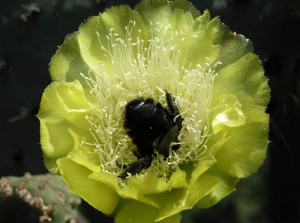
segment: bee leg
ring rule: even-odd
[[[116,160],[116,163],[117,167],[122,168],[123,168],[127,169],[128,167],[128,165],[123,164],[119,164],[118,160]]]
[[[125,171],[118,176],[119,178],[124,179],[128,176],[133,175],[139,174],[143,169],[148,169],[146,168],[150,167],[152,160],[153,159],[151,155],[148,155],[133,163],[129,164]]]
[[[166,99],[169,111],[174,120],[175,124],[178,126],[178,130],[179,132],[182,128],[182,124],[183,120],[184,120],[180,114],[180,110],[178,104],[176,102],[176,98],[169,93],[165,90],[166,94]]]

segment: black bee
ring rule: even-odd
[[[166,91],[166,98],[168,109],[164,108],[159,102],[155,104],[153,99],[149,98],[145,100],[141,99],[135,99],[129,102],[126,106],[124,114],[125,121],[124,124],[124,128],[128,130],[128,134],[131,138],[133,142],[137,147],[137,151],[133,151],[135,155],[139,160],[128,165],[123,165],[125,171],[119,175],[119,178],[124,179],[130,174],[133,175],[140,173],[144,169],[150,167],[155,150],[166,158],[169,154],[169,150],[171,142],[178,142],[178,137],[179,133],[182,128],[182,123],[184,119],[181,117],[179,108],[175,101],[175,97]],[[179,144],[175,144],[170,148],[175,151],[178,150],[180,146]],[[117,161],[117,164],[120,168],[121,166]]]

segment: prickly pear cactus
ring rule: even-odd
[[[13,196],[17,195],[19,199],[23,200],[27,203],[33,208],[39,210],[41,214],[38,220],[42,223],[50,222],[53,223],[61,223],[66,222],[71,223],[75,223],[78,216],[77,210],[79,205],[82,201],[78,197],[69,193],[66,185],[62,180],[60,176],[56,176],[51,174],[39,175],[33,176],[29,174],[26,174],[22,177],[15,177],[11,176],[7,177],[2,177],[0,181],[0,187],[1,191],[0,196],[0,202],[7,198],[9,196]]]

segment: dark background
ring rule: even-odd
[[[263,62],[271,89],[271,102],[268,108],[270,115],[270,142],[268,150],[268,157],[259,172],[249,178],[240,181],[235,192],[215,206],[207,210],[194,209],[183,213],[183,223],[201,222],[206,223],[252,223],[271,223],[275,222],[292,223],[300,222],[300,184],[299,179],[300,161],[300,135],[298,127],[300,123],[300,0],[190,0],[202,12],[206,9],[210,10],[212,17],[220,16],[222,22],[229,26],[232,31],[242,34],[253,41],[255,52]],[[21,177],[26,171],[35,174],[48,172],[44,166],[39,141],[39,123],[36,117],[42,93],[45,87],[51,82],[48,71],[48,64],[57,47],[62,44],[66,34],[76,31],[80,23],[88,17],[103,11],[108,7],[126,3],[133,7],[139,0],[34,0],[0,0],[0,100],[1,104],[0,115],[0,176],[16,175]],[[92,222],[113,222],[112,218],[107,217],[83,203],[81,210],[86,217]],[[0,209],[0,222],[3,214]],[[9,222],[14,222],[13,217]]]

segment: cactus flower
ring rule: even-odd
[[[133,9],[124,5],[113,7],[98,15],[87,19],[79,28],[78,32],[68,35],[51,60],[50,71],[52,82],[44,91],[38,115],[41,128],[41,142],[45,164],[49,171],[61,175],[71,191],[84,199],[95,208],[108,215],[114,216],[116,223],[180,222],[182,211],[195,207],[206,208],[210,207],[235,190],[235,186],[238,181],[256,172],[265,159],[268,140],[268,130],[269,116],[265,112],[270,92],[261,62],[253,52],[251,42],[246,38],[231,31],[216,18],[211,19],[208,10],[202,14],[186,0],[147,0],[140,3]],[[140,164],[142,159],[137,154],[144,148],[138,148],[124,126],[126,105],[131,101],[137,99],[152,99],[154,104],[159,103],[164,108],[168,108],[166,92],[170,93],[175,99],[182,118],[182,127],[176,134],[176,140],[171,140],[167,145],[168,155],[164,156],[155,150],[153,141],[153,152],[150,165],[135,172],[125,171],[131,163]],[[174,145],[178,145],[175,151]]]

